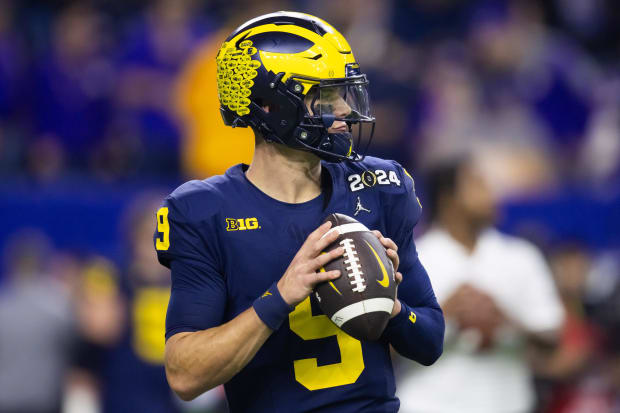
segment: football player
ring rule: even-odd
[[[172,287],[166,322],[166,372],[170,386],[186,401],[224,382],[231,412],[381,411],[390,412],[399,410],[389,349],[391,345],[404,356],[428,366],[442,353],[444,321],[426,272],[418,259],[411,232],[421,213],[412,178],[397,162],[362,156],[375,128],[367,91],[368,82],[344,37],[329,24],[309,14],[278,12],[257,17],[240,26],[226,39],[217,56],[218,88],[222,116],[226,125],[252,128],[256,136],[255,151],[251,165],[235,165],[223,175],[186,183],[173,192],[158,211],[154,241],[160,262],[171,269]],[[396,282],[401,282],[389,323],[379,341],[360,342],[339,329],[321,312],[312,292],[316,284],[342,276],[338,271],[320,271],[323,265],[343,254],[342,248],[320,254],[338,235],[335,231],[324,237],[330,225],[320,223],[334,211],[353,216],[369,228],[374,229],[397,269]]]

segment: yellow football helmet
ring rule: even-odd
[[[335,29],[323,20],[307,14],[281,11],[257,17],[238,27],[223,43],[217,56],[217,79],[220,110],[225,124],[234,127],[251,127],[266,139],[298,149],[310,151],[329,161],[360,161],[364,157],[358,150],[362,141],[366,141],[364,153],[373,136],[375,120],[370,111],[366,74],[362,74],[346,39]],[[335,121],[345,122],[349,132],[327,133]],[[357,128],[357,142],[354,149],[353,140],[353,127]]]

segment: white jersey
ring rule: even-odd
[[[444,230],[434,228],[418,240],[418,250],[421,261],[427,270],[439,303],[445,302],[460,286],[467,283],[491,296],[505,315],[531,332],[542,332],[556,330],[562,325],[564,313],[549,270],[542,255],[535,246],[523,240],[490,229],[481,234],[474,250],[471,254]],[[397,394],[401,401],[401,412],[440,413],[444,412],[481,413],[528,412],[534,406],[534,396],[530,373],[524,354],[524,341],[517,331],[508,327],[502,330],[491,348],[483,351],[477,350],[476,331],[457,331],[447,318],[444,353],[437,363],[427,368],[412,368],[398,381]]]

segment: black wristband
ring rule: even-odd
[[[265,293],[256,299],[253,304],[253,308],[261,320],[272,330],[277,330],[288,316],[291,311],[293,311],[294,307],[287,304],[281,296],[277,287],[277,282],[274,282]]]

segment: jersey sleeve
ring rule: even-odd
[[[396,171],[400,174],[400,178],[402,185],[402,190],[393,196],[389,208],[389,214],[386,220],[386,227],[389,237],[391,237],[399,247],[399,255],[400,261],[399,270],[403,273],[414,265],[417,259],[417,254],[413,240],[413,229],[420,219],[422,212],[422,207],[416,194],[414,181],[410,174],[398,163],[393,162]]]
[[[223,321],[226,299],[226,285],[218,259],[217,244],[214,235],[209,236],[208,223],[190,218],[188,201],[171,196],[167,197],[157,214],[157,225],[154,236],[154,243],[158,259],[161,264],[171,269],[171,294],[166,317],[166,339],[180,332],[199,331],[220,325]]]
[[[401,303],[401,312],[389,321],[383,336],[401,355],[426,365],[431,364],[442,354],[445,325],[442,311],[437,301],[428,275],[418,257],[413,237],[413,229],[420,217],[422,211],[422,207],[416,195],[413,177],[398,164],[394,163],[396,170],[400,173],[404,191],[395,196],[388,210],[388,215],[386,222],[387,235],[397,244],[400,261],[399,270],[403,276],[403,282],[399,285],[397,296]]]
[[[538,249],[528,243],[524,243],[513,249],[519,258],[518,260],[522,282],[519,310],[512,310],[509,315],[522,324],[525,329],[533,333],[540,333],[559,330],[564,322],[564,309],[554,284],[553,277],[544,257]]]

